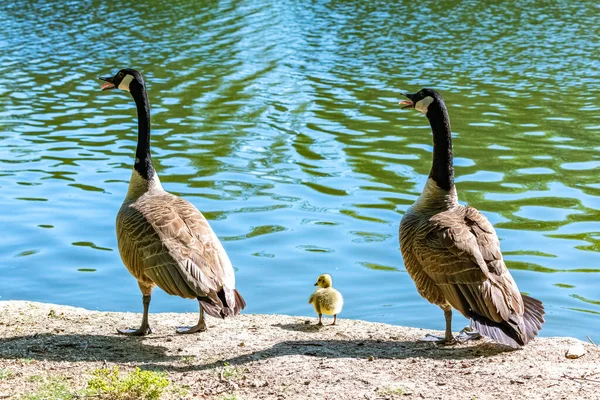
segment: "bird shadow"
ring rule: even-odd
[[[156,336],[151,339],[145,338],[131,337],[123,341],[123,337],[103,335],[77,334],[54,335],[50,333],[8,337],[0,339],[0,359],[19,359],[59,361],[68,362],[89,361],[132,362],[152,362],[168,360],[175,357],[166,355],[168,349],[162,346],[154,345],[148,342],[161,337]]]
[[[330,324],[318,325],[315,323],[308,323],[300,323],[278,324],[273,324],[272,326],[280,328],[285,330],[297,332],[318,332],[324,330],[326,330],[330,328]],[[331,328],[335,329],[335,326]]]
[[[452,346],[438,346],[434,344],[404,340],[356,339],[327,339],[285,340],[277,343],[270,347],[215,361],[184,366],[179,364],[180,355],[169,355],[173,350],[154,343],[168,340],[168,335],[154,335],[150,337],[128,337],[126,341],[122,336],[83,334],[56,334],[47,333],[0,338],[0,359],[44,360],[60,362],[86,362],[104,361],[118,363],[143,363],[146,369],[164,369],[175,372],[183,372],[219,368],[225,365],[239,366],[256,361],[296,355],[306,356],[319,360],[326,358],[335,359],[344,358],[367,359],[398,359],[425,358],[443,360],[465,360],[496,355],[515,350],[506,346],[482,341],[475,344]],[[328,326],[320,326],[304,324],[276,324],[279,328],[292,331],[307,332],[317,332],[321,330],[328,330]]]
[[[483,341],[476,341],[466,345],[450,346],[441,346],[431,343],[402,340],[357,339],[353,340],[333,339],[313,340],[290,340],[278,342],[271,347],[232,357],[218,360],[210,363],[184,366],[175,365],[167,366],[167,370],[177,372],[184,372],[214,369],[224,365],[239,366],[252,362],[280,357],[299,355],[313,357],[317,360],[325,358],[335,359],[340,358],[367,359],[372,360],[379,359],[400,360],[398,359],[426,358],[440,360],[466,360],[484,357],[489,357],[517,350],[505,345]],[[328,328],[307,324],[277,324],[273,326],[292,331],[309,332],[315,332]]]

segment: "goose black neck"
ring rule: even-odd
[[[144,179],[149,180],[154,176],[154,170],[151,158],[150,147],[150,107],[146,90],[144,85],[133,79],[130,85],[130,92],[135,101],[137,110],[138,120],[138,140],[134,168]]]
[[[433,162],[429,177],[435,181],[440,188],[449,191],[454,185],[452,142],[450,122],[446,107],[440,99],[438,101],[430,105],[427,114],[432,129],[434,149],[433,152]]]

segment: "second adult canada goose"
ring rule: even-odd
[[[400,246],[406,269],[414,281],[419,293],[430,302],[440,306],[444,312],[446,323],[445,337],[439,340],[446,343],[453,342],[451,327],[452,306],[471,320],[471,326],[484,335],[504,344],[514,347],[524,345],[537,335],[544,321],[544,308],[539,300],[521,294],[503,260],[497,235],[486,217],[474,208],[459,205],[454,180],[452,144],[450,122],[445,104],[440,94],[430,89],[423,89],[415,94],[404,94],[408,99],[399,103],[405,108],[414,108],[427,116],[433,132],[433,162],[429,177],[421,195],[403,217],[400,226]]]
[[[199,300],[200,309],[199,321],[195,326],[179,328],[177,333],[193,333],[206,330],[203,313],[220,318],[236,315],[245,307],[245,302],[235,287],[234,271],[226,252],[204,216],[188,201],[166,192],[161,185],[152,163],[150,151],[150,107],[143,77],[137,70],[123,69],[113,77],[99,78],[105,82],[100,89],[107,90],[118,88],[130,92],[136,104],[138,120],[138,139],[135,161],[126,197],[117,215],[116,226],[119,252],[126,267],[137,280],[142,293],[144,310],[140,328],[117,330],[121,334],[142,336],[152,332],[147,319],[152,290],[155,285],[172,295]]]

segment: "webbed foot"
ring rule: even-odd
[[[469,326],[465,327],[465,329],[464,327],[454,339],[458,342],[465,342],[471,340],[478,340],[482,338],[482,335],[477,331],[473,329]]]
[[[181,334],[190,334],[202,332],[206,331],[207,329],[206,325],[203,322],[202,324],[198,324],[194,326],[190,327],[179,327],[176,329],[176,333]]]
[[[454,345],[458,342],[452,337],[449,338],[437,336],[431,334],[427,334],[422,338],[417,341],[420,342],[425,342],[434,343],[440,345]]]
[[[148,326],[145,327],[143,326],[137,329],[131,328],[121,329],[117,329],[117,333],[125,335],[130,336],[144,336],[155,332],[154,329],[153,329]]]

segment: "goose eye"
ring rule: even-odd
[[[119,72],[118,76],[122,78],[124,74],[122,73],[124,72]]]

